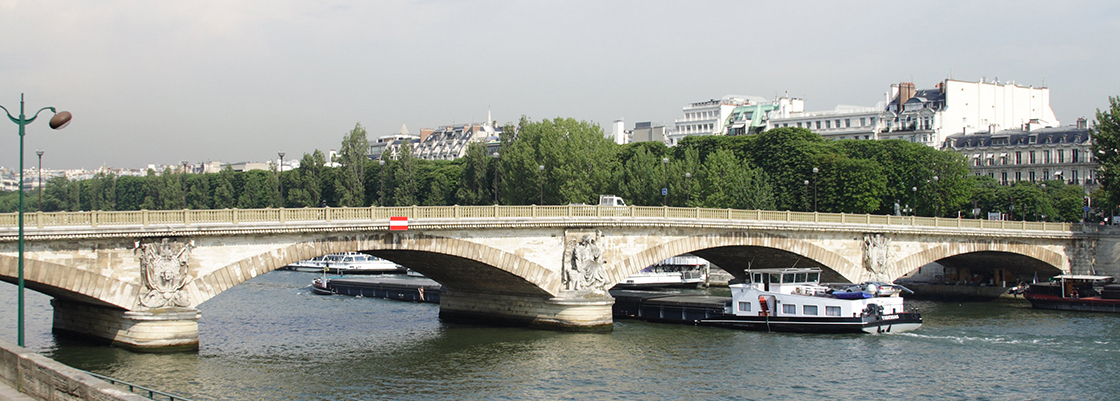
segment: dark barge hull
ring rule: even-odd
[[[903,297],[910,299],[916,299],[959,302],[982,302],[991,301],[999,298],[1010,291],[1011,287],[989,286],[940,285],[937,284],[903,284],[914,293],[903,293]]]
[[[361,278],[332,278],[327,282],[327,287],[332,294],[380,298],[412,302],[440,303],[441,284],[428,279]]]
[[[1103,299],[1099,297],[1069,298],[1065,298],[1058,296],[1027,293],[1023,296],[1031,303],[1033,308],[1042,309],[1082,311],[1120,313],[1120,299]]]
[[[610,294],[616,299],[613,308],[614,316],[620,318],[633,318],[653,322],[674,323],[713,326],[749,330],[784,332],[823,333],[886,333],[894,331],[895,327],[906,326],[906,330],[911,330],[922,324],[922,319],[919,313],[902,313],[894,315],[857,317],[852,318],[834,317],[804,318],[749,316],[726,315],[725,306],[731,301],[730,297],[670,294],[646,291],[624,290],[611,290]]]
[[[895,327],[906,327],[903,331],[912,330],[923,323],[919,313],[902,313],[892,315],[855,317],[851,318],[833,317],[820,317],[816,318],[794,317],[735,316],[729,315],[722,318],[718,318],[703,320],[698,324],[740,329],[762,331],[811,333],[891,333]]]

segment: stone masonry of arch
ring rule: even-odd
[[[763,247],[788,251],[815,261],[832,270],[851,281],[860,282],[864,271],[857,261],[805,239],[762,232],[732,231],[685,237],[644,250],[625,260],[621,264],[617,282],[648,266],[671,257],[704,249],[731,246],[740,246]]]
[[[373,234],[334,236],[301,242],[244,259],[218,269],[196,280],[196,285],[189,289],[194,301],[192,307],[213,297],[231,287],[258,275],[296,262],[331,253],[367,251],[418,251],[453,256],[480,263],[505,272],[512,281],[525,281],[520,285],[515,285],[523,293],[543,296],[558,292],[560,285],[559,275],[519,256],[481,244],[454,238],[412,233],[377,233]],[[454,285],[457,280],[451,275],[445,284]],[[441,276],[440,272],[425,272],[429,275]],[[510,284],[508,280],[500,284]],[[448,277],[447,271],[442,275]]]
[[[352,251],[369,251],[393,259],[395,250],[454,256],[500,272],[502,280],[491,288],[470,289],[554,297],[564,292],[561,272],[565,262],[561,252],[569,227],[547,227],[534,229],[432,230],[397,233],[382,231],[337,234],[333,232],[273,234],[254,234],[242,236],[175,236],[171,239],[193,243],[189,272],[193,277],[184,288],[193,307],[248,279],[294,262],[329,253]],[[1069,241],[1050,238],[1021,238],[1013,242],[994,238],[890,232],[884,234],[889,240],[889,263],[877,276],[868,270],[861,246],[866,233],[855,231],[728,230],[709,227],[675,227],[624,226],[602,227],[601,231],[606,283],[616,283],[643,268],[674,255],[705,249],[729,246],[762,247],[786,251],[812,260],[852,281],[894,279],[926,263],[969,252],[994,251],[1017,254],[1037,259],[1063,271],[1071,271]],[[24,272],[31,288],[85,302],[93,300],[127,310],[137,309],[137,295],[142,284],[135,249],[138,243],[127,238],[79,241],[61,240],[30,243]],[[0,274],[12,281],[17,273],[14,255],[4,254],[0,256]],[[484,281],[444,271],[445,285],[467,284],[486,285]]]
[[[1072,272],[1073,259],[1084,256],[1073,255],[1077,249],[1069,250],[1071,241],[1025,238],[1013,241],[984,238],[979,239],[962,237],[921,235],[902,233],[879,234],[886,238],[887,262],[882,270],[877,270],[869,266],[867,250],[863,243],[866,235],[876,235],[869,233],[822,235],[818,233],[803,237],[796,234],[759,231],[725,231],[674,238],[640,251],[618,263],[611,281],[618,282],[647,266],[676,255],[713,248],[733,246],[770,248],[789,252],[814,261],[823,267],[830,269],[850,282],[874,280],[892,281],[926,264],[957,255],[981,252],[996,252],[1033,258],[1063,272]],[[1079,261],[1084,266],[1092,261]]]

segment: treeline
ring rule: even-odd
[[[1082,217],[1082,188],[1057,181],[1000,186],[993,178],[971,176],[963,158],[955,153],[936,150],[921,144],[899,141],[829,141],[803,128],[780,128],[749,136],[689,136],[672,149],[659,142],[618,145],[605,138],[599,125],[571,119],[532,121],[523,117],[516,126],[506,126],[497,155],[488,153],[483,144],[471,143],[464,158],[452,161],[430,161],[414,158],[409,144],[402,145],[395,160],[371,161],[366,157],[367,133],[360,124],[344,136],[337,158],[329,162],[321,151],[304,154],[297,170],[185,174],[167,170],[158,175],[151,170],[146,177],[102,175],[80,182],[60,177],[49,180],[43,189],[43,211],[248,208],[283,207],[532,204],[597,203],[599,194],[615,194],[636,205],[892,214],[896,212],[923,216],[972,217],[972,211],[1009,213],[1017,220],[1079,221]],[[0,211],[16,211],[16,193],[0,195]],[[24,210],[38,211],[37,193],[29,191]]]

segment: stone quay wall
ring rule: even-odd
[[[148,399],[112,385],[83,372],[60,363],[6,341],[0,340],[0,381],[35,399],[47,401],[146,401]]]

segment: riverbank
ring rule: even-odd
[[[84,400],[148,401],[143,397],[123,390],[83,372],[3,340],[0,340],[0,400],[22,401],[71,399]]]

